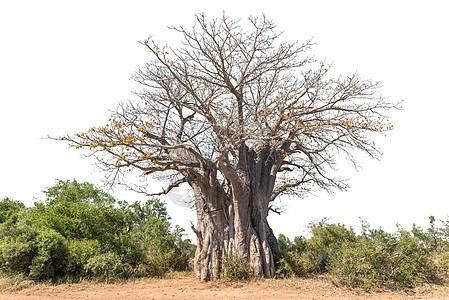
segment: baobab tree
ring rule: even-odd
[[[345,182],[335,176],[337,158],[343,155],[356,164],[357,151],[375,158],[381,153],[372,140],[373,133],[383,133],[393,128],[385,113],[398,106],[384,100],[380,94],[378,83],[358,78],[357,74],[332,77],[331,66],[306,55],[312,46],[311,41],[299,42],[282,42],[273,22],[264,17],[248,19],[246,24],[224,16],[218,19],[208,20],[203,14],[196,15],[197,25],[191,29],[172,27],[180,36],[183,44],[178,47],[157,44],[150,38],[142,42],[152,59],[132,76],[143,88],[136,92],[137,99],[120,105],[105,126],[92,128],[86,132],[60,137],[74,147],[85,148],[108,173],[111,184],[126,184],[126,173],[133,172],[145,176],[152,175],[166,180],[167,187],[153,194],[164,194],[183,183],[188,183],[193,191],[195,208],[197,213],[197,225],[192,227],[197,236],[197,249],[195,257],[195,272],[203,281],[221,276],[223,262],[231,256],[238,256],[250,262],[255,276],[273,277],[275,273],[273,254],[278,249],[276,239],[267,221],[274,200],[283,195],[303,196],[315,189],[333,190],[346,188]],[[140,189],[138,184],[128,184],[132,189]]]

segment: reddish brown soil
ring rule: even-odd
[[[371,299],[375,300],[396,299],[449,299],[449,287],[435,286],[422,286],[411,290],[391,291],[380,291],[367,293],[362,290],[337,287],[329,279],[316,279],[262,280],[247,282],[238,282],[220,281],[203,283],[191,276],[181,275],[173,275],[168,278],[162,279],[145,279],[112,284],[85,282],[74,284],[51,285],[47,284],[34,285],[15,291],[0,291],[0,300],[32,300],[81,299],[113,300],[136,299],[309,299]]]

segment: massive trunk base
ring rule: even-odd
[[[197,248],[194,261],[194,270],[199,279],[207,281],[220,278],[226,275],[225,261],[237,258],[250,263],[253,276],[271,278],[275,275],[273,251],[277,251],[277,242],[267,222],[265,210],[259,211],[257,206],[241,206],[235,203],[221,185],[210,183],[206,191],[195,183],[191,184],[195,194],[197,215],[198,220],[196,228],[192,226],[197,236]]]

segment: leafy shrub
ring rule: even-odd
[[[106,253],[102,254],[90,258],[85,266],[85,271],[88,276],[108,281],[113,280],[119,278],[127,278],[131,276],[132,272],[132,267],[127,263],[123,262],[121,257],[115,253],[111,252]]]
[[[35,254],[35,250],[27,241],[23,241],[14,239],[5,239],[0,245],[1,263],[2,271],[8,273],[28,273],[33,258]]]
[[[315,267],[315,272],[320,273],[326,272],[331,259],[336,253],[340,247],[345,242],[355,242],[355,233],[352,228],[348,229],[343,225],[339,224],[328,224],[326,219],[321,221],[312,223],[308,226],[311,228],[313,235],[307,242],[307,246],[306,247],[309,252]]]
[[[433,216],[429,216],[429,228],[426,230],[420,227],[413,224],[412,232],[413,236],[417,237],[424,246],[431,251],[440,253],[449,251],[449,220],[438,220]]]
[[[79,240],[73,239],[68,241],[68,252],[67,271],[67,275],[77,276],[81,277],[87,275],[85,271],[85,266],[90,259],[100,254],[100,246],[98,240]]]
[[[133,276],[163,276],[168,270],[185,270],[189,267],[194,251],[194,247],[189,240],[183,240],[183,230],[177,226],[173,231],[164,203],[157,199],[151,199],[143,203],[137,202],[130,204],[116,200],[111,196],[89,183],[80,183],[74,181],[57,181],[55,186],[45,190],[46,199],[27,209],[19,202],[15,202],[6,198],[0,202],[0,217],[5,216],[0,223],[0,271],[9,275],[22,274],[36,280],[51,278],[57,280],[64,278],[78,279],[84,276],[97,277],[105,280]]]
[[[336,278],[340,284],[363,287],[368,290],[374,286],[412,286],[426,282],[441,283],[449,269],[449,256],[432,252],[435,248],[429,243],[429,234],[414,226],[411,233],[399,227],[396,233],[390,234],[381,229],[371,229],[366,222],[362,222],[362,235],[356,235],[352,229],[347,229],[341,224],[329,224],[324,220],[310,224],[312,235],[308,240],[297,236],[295,244],[283,236],[279,236],[280,257],[277,262],[276,275],[281,278],[290,277],[307,277],[317,273],[327,272]]]
[[[56,275],[64,274],[67,261],[68,251],[64,237],[52,230],[39,230],[35,228],[22,225],[8,232],[13,235],[4,236],[0,243],[0,259],[3,272],[13,274],[22,273],[32,278],[41,279],[51,278]]]
[[[246,258],[237,255],[231,254],[226,259],[223,264],[223,277],[233,280],[246,280],[253,276],[253,271],[251,265]]]
[[[8,276],[1,276],[0,279],[0,292],[5,291],[15,291],[32,286],[35,282],[33,280],[29,280],[24,274],[21,273]]]
[[[9,221],[13,223],[16,223],[18,219],[19,215],[19,214],[25,207],[25,206],[22,202],[13,200],[7,197],[0,201],[0,223],[3,223]]]
[[[114,245],[116,238],[125,226],[125,210],[115,207],[116,200],[111,196],[89,183],[79,183],[75,180],[71,181],[57,181],[54,186],[45,190],[46,198],[44,201],[35,203],[34,207],[28,209],[22,221],[40,228],[49,228],[54,230],[68,239],[88,239],[97,240],[106,245]]]
[[[297,251],[289,251],[283,253],[276,265],[276,276],[279,278],[302,277],[309,277],[314,274],[318,266],[313,258],[313,256],[310,251],[301,252]]]
[[[149,250],[147,261],[145,265],[145,270],[147,275],[154,277],[162,277],[171,269],[170,266],[173,261],[173,251],[167,252],[162,252],[156,249],[152,249],[154,250]]]
[[[441,278],[439,277],[440,269],[434,262],[432,258],[431,252],[422,245],[417,237],[412,236],[409,232],[400,229],[394,234],[390,234],[386,233],[381,230],[370,236],[360,236],[356,243],[345,243],[331,260],[331,273],[337,277],[342,284],[353,286],[361,286],[367,290],[374,286],[391,286],[395,285],[404,286],[412,286],[426,282],[440,282]]]
[[[328,271],[329,266],[331,259],[338,250],[341,244],[347,241],[354,241],[356,236],[352,229],[347,229],[344,225],[338,224],[328,224],[326,219],[320,221],[311,223],[309,227],[312,232],[312,237],[307,240],[303,237],[296,237],[292,243],[286,236],[280,235],[278,241],[280,253],[276,263],[276,273],[279,278],[294,277],[309,277],[314,274],[321,273]]]
[[[51,230],[46,230],[44,231],[40,231],[35,240],[36,252],[36,256],[33,257],[30,268],[29,277],[39,279],[48,278],[52,278],[63,275],[66,269],[68,254],[68,248],[63,236],[56,232]]]
[[[284,236],[286,235],[280,234],[277,241],[280,253],[285,253],[290,251],[301,252],[305,250],[306,244],[306,240],[303,236],[298,236],[294,238],[293,243],[288,237]]]

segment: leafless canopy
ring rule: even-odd
[[[239,161],[239,151],[243,146],[256,153],[260,147],[269,146],[271,152],[264,155],[280,154],[283,160],[277,165],[276,183],[271,196],[271,200],[282,194],[302,195],[316,185],[329,190],[333,187],[345,188],[344,184],[332,175],[336,157],[342,153],[355,162],[354,150],[359,150],[375,158],[380,153],[370,138],[370,133],[387,131],[392,128],[384,113],[397,105],[385,102],[378,92],[379,83],[358,78],[357,74],[335,78],[330,75],[330,65],[316,61],[306,54],[313,45],[311,41],[289,43],[283,42],[273,23],[264,16],[260,18],[249,18],[249,29],[242,27],[242,22],[223,17],[209,21],[202,13],[196,17],[199,25],[190,30],[183,27],[172,28],[182,36],[182,47],[173,48],[168,45],[159,45],[150,39],[140,42],[147,48],[152,60],[134,74],[133,79],[142,85],[143,89],[136,93],[142,101],[123,104],[114,114],[106,126],[92,129],[86,133],[63,137],[77,147],[88,147],[107,170],[114,171],[112,180],[120,180],[116,176],[137,169],[144,175],[172,171],[167,174],[182,174],[189,169],[212,166],[232,182]],[[173,186],[185,181],[184,176],[177,177],[172,182]]]

